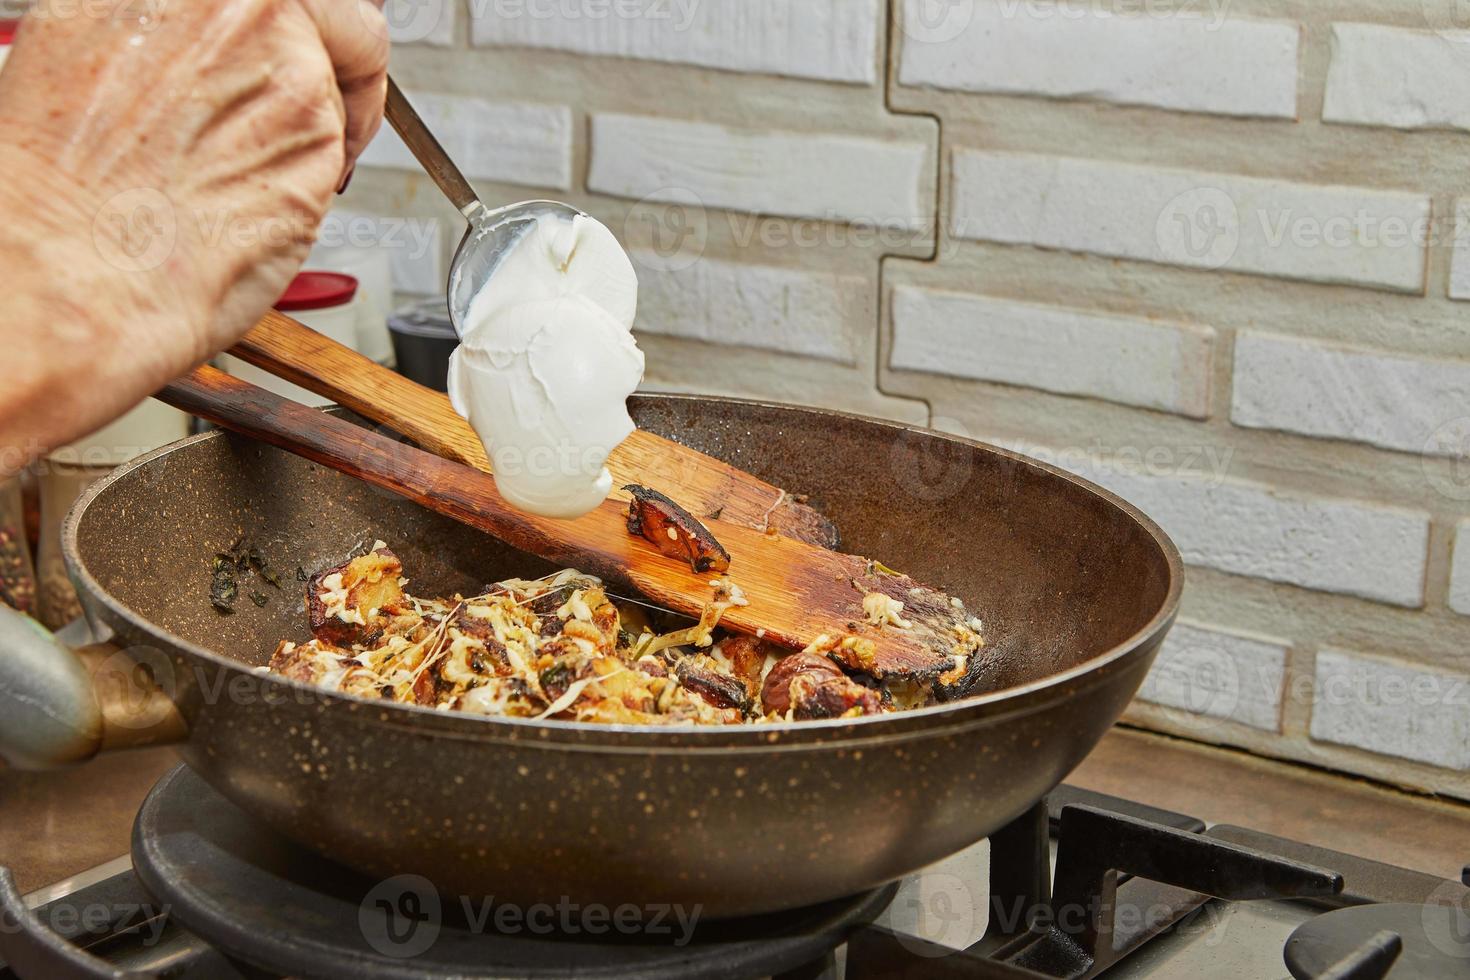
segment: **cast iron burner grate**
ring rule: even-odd
[[[147,799],[135,825],[133,868],[28,913],[7,872],[0,870],[0,979],[93,980],[225,980],[293,976],[348,976],[365,979],[436,976],[728,977],[775,976],[776,980],[829,980],[837,975],[834,951],[846,941],[846,980],[986,980],[1080,980],[1128,975],[1141,958],[1141,975],[1166,976],[1171,937],[1210,906],[1240,908],[1256,899],[1304,924],[1248,959],[1264,977],[1279,978],[1282,955],[1298,980],[1412,980],[1470,976],[1470,889],[1464,884],[1236,827],[1210,828],[1195,819],[1064,786],[990,839],[990,931],[968,950],[949,950],[871,923],[895,895],[892,887],[840,902],[748,920],[703,924],[690,945],[675,947],[671,940],[509,935],[471,926],[453,907],[441,908],[432,943],[418,951],[413,927],[433,899],[412,889],[389,888],[344,870],[270,833],[181,767],[164,778]],[[1241,976],[1223,950],[1209,950],[1200,976]],[[112,908],[115,914],[98,928],[75,922],[75,912],[88,907]],[[1166,949],[1163,974],[1148,966],[1155,939]],[[54,910],[70,913],[73,923],[61,927]],[[1059,910],[1082,910],[1065,926]]]
[[[587,922],[563,914],[537,916],[538,930],[555,917],[557,933],[497,932],[493,920],[476,927],[471,917],[484,911],[430,894],[427,881],[399,879],[379,883],[344,869],[274,834],[217,793],[185,766],[166,775],[144,801],[134,828],[133,862],[141,883],[187,928],[230,955],[278,973],[398,980],[451,976],[698,978],[763,976],[798,967],[835,949],[853,928],[870,921],[892,900],[892,887],[792,913],[697,925],[687,944],[672,912],[655,922],[656,912],[648,913],[638,935],[614,935],[601,915]],[[610,930],[594,938],[588,934],[593,927]]]
[[[1385,959],[1392,965],[1391,980],[1441,980],[1452,977],[1470,977],[1470,935],[1466,934],[1467,919],[1464,910],[1456,905],[1423,905],[1393,903],[1350,907],[1332,911],[1302,924],[1289,939],[1285,951],[1285,961],[1295,980],[1316,980],[1351,957]]]
[[[1470,979],[1470,866],[1459,883],[1231,826],[1212,827],[1182,815],[1156,811],[1063,786],[1051,798],[991,837],[991,914],[988,934],[968,950],[949,950],[872,925],[862,928],[847,941],[847,980],[1085,980],[1113,973],[1133,952],[1197,914],[1209,901],[1278,901],[1322,910],[1294,933],[1284,955],[1296,980],[1373,980]],[[1052,881],[1035,870],[1048,868],[1050,839],[1058,842]],[[1018,908],[1042,911],[1042,922],[1003,913]],[[1064,927],[1064,910],[1081,911]],[[1011,931],[997,925],[1004,922],[1018,923]]]
[[[779,914],[693,925],[691,940],[674,914],[655,922],[655,910],[619,935],[604,915],[588,918],[586,909],[548,906],[530,927],[521,919],[508,934],[497,931],[495,914],[475,898],[469,906],[431,893],[423,879],[372,880],[332,863],[274,833],[214,791],[182,765],[165,776],[148,795],[135,821],[132,854],[134,873],[159,913],[214,948],[211,964],[190,963],[185,974],[165,961],[144,973],[121,973],[97,960],[89,973],[86,954],[43,961],[42,972],[22,971],[51,978],[226,976],[352,977],[356,980],[418,980],[433,977],[626,977],[647,980],[776,976],[798,969],[819,972],[852,930],[873,920],[891,901],[897,886],[887,886],[853,898]],[[567,934],[560,926],[569,922],[578,935]]]

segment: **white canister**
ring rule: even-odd
[[[358,349],[358,281],[353,277],[342,273],[322,271],[302,271],[275,305],[276,309],[291,316],[320,333],[354,350]],[[221,355],[220,366],[230,374],[302,404],[317,407],[328,405],[331,401],[280,379],[232,355]]]
[[[326,219],[306,263],[309,268],[339,272],[353,276],[359,282],[357,348],[360,353],[381,364],[392,366],[393,352],[386,323],[392,310],[393,291],[389,251],[379,244],[382,236],[379,219],[342,212],[331,212]]]
[[[49,454],[48,460],[74,466],[110,469],[144,453],[189,435],[189,415],[154,399],[147,398],[125,414],[90,434]]]

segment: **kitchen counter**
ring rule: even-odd
[[[172,749],[151,749],[99,758],[74,769],[49,773],[24,773],[0,769],[0,863],[13,871],[18,889],[24,894],[116,858],[128,851],[133,818],[151,786],[178,761]]]
[[[1415,796],[1361,780],[1120,727],[1108,735],[1068,780],[1073,785],[1196,816],[1211,823],[1232,823],[1457,880],[1470,855],[1470,805]],[[66,772],[39,774],[0,771],[0,862],[11,869],[23,894],[126,854],[134,814],[151,785],[177,761],[171,749],[158,749],[103,758]]]
[[[1240,751],[1219,748],[1117,726],[1067,780],[1073,785],[1192,815],[1212,824],[1231,824],[1456,880],[1470,860],[1470,805],[1403,792],[1355,777],[1257,757]]]

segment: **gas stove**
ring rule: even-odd
[[[991,839],[895,885],[826,905],[742,921],[668,923],[661,932],[646,920],[634,934],[613,929],[611,914],[591,929],[585,908],[559,918],[548,905],[545,930],[534,928],[530,909],[507,920],[496,908],[432,894],[409,877],[373,882],[341,869],[272,834],[180,766],[157,784],[136,817],[131,855],[26,897],[17,893],[7,873],[0,876],[0,978],[425,977],[596,977],[967,978],[1213,977],[1312,980],[1470,978],[1470,887],[1456,881],[1163,810],[1065,785]]]

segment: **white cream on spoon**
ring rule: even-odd
[[[637,277],[626,254],[606,226],[582,214],[569,221],[551,213],[540,217],[519,237],[474,296],[464,319],[461,344],[450,360],[448,387],[453,407],[469,421],[486,447],[499,490],[514,507],[548,517],[575,518],[597,507],[613,489],[605,458],[635,429],[625,403],[642,379],[644,359],[631,334],[637,299]]]

